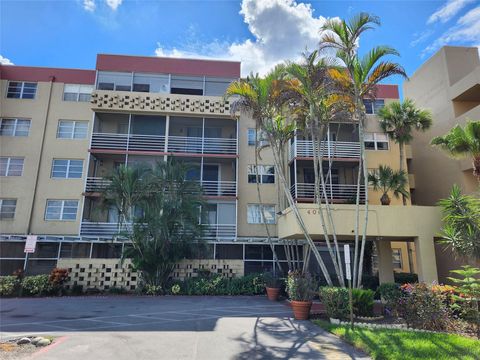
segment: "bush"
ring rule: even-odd
[[[440,331],[446,330],[450,323],[450,314],[449,309],[446,303],[445,295],[440,292],[435,291],[425,283],[418,283],[416,284],[405,284],[401,286],[402,295],[399,301],[399,310],[401,315],[406,321],[408,326],[421,329]]]
[[[178,284],[174,284],[171,288],[171,293],[174,295],[176,295],[180,293],[181,289],[180,285]]]
[[[377,293],[385,305],[387,312],[391,314],[397,314],[397,310],[399,301],[402,295],[399,285],[395,283],[385,283],[378,286]]]
[[[83,295],[83,286],[81,285],[75,284],[74,286],[73,284],[70,290],[70,295],[74,296],[78,296]]]
[[[265,287],[272,288],[281,288],[283,284],[283,280],[278,277],[272,273],[270,272],[268,272],[263,275],[263,278],[265,286]]]
[[[315,295],[314,290],[315,286],[312,277],[307,273],[302,273],[299,271],[293,271],[289,272],[286,284],[286,290],[288,294],[290,299],[296,301],[311,301]]]
[[[264,283],[262,275],[258,274],[250,274],[242,277],[234,278],[227,278],[220,275],[212,275],[207,278],[202,277],[190,278],[185,279],[183,282],[175,282],[180,286],[180,290],[179,294],[192,295],[253,295],[262,294],[264,291]]]
[[[23,280],[21,285],[23,290],[23,295],[28,296],[44,296],[50,294],[52,291],[52,287],[49,281],[49,275],[37,275],[35,276],[26,276]]]
[[[61,295],[62,295],[66,292],[63,286],[66,281],[67,281],[68,277],[68,270],[66,269],[58,268],[54,268],[51,272],[49,278],[49,282],[51,286],[52,290],[52,294]]]
[[[344,288],[334,287],[321,287],[319,291],[320,299],[325,307],[326,313],[328,317],[338,319],[344,319],[348,317],[349,311],[349,301],[348,290]]]
[[[108,293],[114,295],[119,295],[126,294],[129,292],[125,289],[126,288],[120,287],[113,286],[108,289]]]
[[[371,275],[366,274],[362,275],[362,282],[363,288],[368,289],[372,289],[370,290],[376,291],[379,285],[379,277],[374,275]]]
[[[360,316],[373,316],[374,297],[375,291],[368,289],[352,289],[352,293],[353,311],[355,315]]]
[[[404,273],[400,272],[398,273],[394,273],[394,282],[401,285],[407,283],[417,283],[418,281],[418,274],[412,273]]]
[[[18,295],[20,286],[19,280],[18,280],[17,276],[0,276],[0,296],[3,297],[10,297]]]

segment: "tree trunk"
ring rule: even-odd
[[[404,153],[405,149],[404,144],[403,142],[399,142],[400,160],[400,168],[399,166],[400,171],[404,170],[404,160],[405,162],[404,155],[405,155]],[[402,196],[403,206],[407,205],[407,199],[405,195],[403,193]]]
[[[473,173],[474,175],[477,179],[480,184],[480,156],[473,158]]]

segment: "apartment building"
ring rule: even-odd
[[[449,158],[447,154],[440,149],[431,147],[430,142],[433,137],[444,135],[453,127],[458,124],[465,125],[467,119],[474,120],[480,120],[480,61],[477,47],[461,47],[445,46],[424,63],[404,84],[404,96],[413,99],[417,106],[431,110],[433,117],[433,125],[427,132],[416,134],[411,144],[412,158],[409,162],[409,168],[414,177],[415,188],[413,197],[416,204],[431,206],[436,204],[439,199],[448,197],[453,184],[459,185],[465,193],[478,194],[478,182],[473,175],[471,158],[461,160]],[[465,263],[465,259],[455,259],[452,253],[437,243],[436,248],[437,263],[440,281],[445,281],[451,269],[457,269]]]
[[[154,163],[172,156],[198,167],[188,175],[201,184],[207,203],[206,237],[211,252],[203,259],[186,259],[176,266],[173,276],[189,277],[203,270],[234,276],[272,269],[273,255],[267,240],[264,221],[274,237],[277,255],[285,266],[286,256],[281,240],[287,239],[298,243],[302,253],[303,235],[290,209],[279,206],[278,194],[280,190],[273,165],[273,157],[269,149],[263,150],[258,169],[255,168],[255,143],[262,140],[262,134],[256,134],[254,120],[243,114],[238,117],[231,116],[230,102],[222,97],[229,83],[240,77],[240,62],[111,55],[99,54],[95,70],[86,70],[1,66],[1,123],[0,254],[0,274],[7,274],[24,267],[30,274],[47,272],[56,265],[69,268],[74,283],[88,287],[127,286],[134,290],[138,277],[127,264],[119,264],[118,260],[125,243],[112,237],[118,230],[118,214],[113,210],[99,207],[100,192],[108,183],[105,178],[120,164]],[[380,206],[380,195],[370,189],[368,239],[376,243],[380,281],[392,281],[394,271],[417,271],[421,279],[432,281],[437,279],[433,239],[440,226],[440,213],[435,207],[403,206],[400,199],[392,199],[392,206]],[[340,241],[353,241],[355,206],[351,204],[355,193],[360,146],[357,125],[350,122],[331,124],[325,144],[324,164],[333,164],[326,189],[333,207]],[[328,264],[328,256],[323,245],[323,235],[313,197],[313,147],[307,136],[298,131],[286,150],[291,191],[299,205],[302,216]],[[368,166],[372,172],[381,164],[399,168],[399,147],[380,130],[375,114],[381,106],[398,98],[398,89],[391,85],[378,85],[376,101],[365,100],[368,118],[366,141]],[[26,234],[37,235],[38,241],[34,254],[24,254]],[[263,207],[259,204],[256,188],[256,178],[260,183]]]

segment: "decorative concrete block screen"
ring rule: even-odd
[[[152,111],[164,113],[174,113],[204,115],[230,115],[230,102],[218,97],[191,95],[161,94],[134,92],[123,92],[101,91],[102,90],[93,92],[91,99],[92,107],[94,111],[108,110],[129,111],[143,112],[141,111]]]
[[[84,290],[91,289],[106,290],[113,287],[122,288],[131,291],[137,288],[139,281],[137,272],[133,271],[131,263],[128,259],[121,264],[118,259],[99,259],[76,258],[72,259],[59,259],[57,265],[60,268],[66,268],[69,272],[69,279],[66,285],[67,289],[79,284]],[[244,272],[244,267],[243,260],[222,260],[206,259],[204,260],[183,260],[175,266],[172,277],[177,279],[184,280],[185,278],[196,277],[203,273],[218,274],[229,278],[234,277],[243,276]]]

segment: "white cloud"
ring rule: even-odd
[[[423,50],[421,57],[436,50],[442,46],[454,43],[459,44],[465,44],[474,46],[478,46],[480,43],[480,6],[472,9],[458,19],[457,23],[445,32],[436,40]]]
[[[428,29],[420,33],[415,33],[413,36],[414,38],[415,39],[410,42],[410,46],[414,47],[420,43],[423,42],[434,33],[434,31],[430,29]]]
[[[264,74],[270,70],[273,66],[286,60],[298,60],[306,49],[311,50],[317,48],[320,37],[320,29],[327,18],[314,16],[313,11],[310,4],[297,3],[293,0],[242,0],[240,13],[243,17],[253,38],[238,42],[229,42],[214,41],[210,43],[189,43],[179,48],[165,48],[159,43],[154,53],[158,56],[207,58],[219,58],[231,60],[237,60],[242,62],[242,75],[247,75],[252,71]]]
[[[105,0],[107,5],[114,11],[121,5],[123,0]]]
[[[438,21],[445,23],[455,16],[458,13],[466,6],[471,3],[477,0],[448,0],[446,4],[445,4],[432,14],[427,21],[427,24],[432,24]]]
[[[0,64],[3,65],[14,65],[12,61],[7,58],[2,56],[1,54],[0,56]]]
[[[96,8],[96,4],[94,0],[83,0],[83,7],[86,11],[93,12],[94,12]]]

